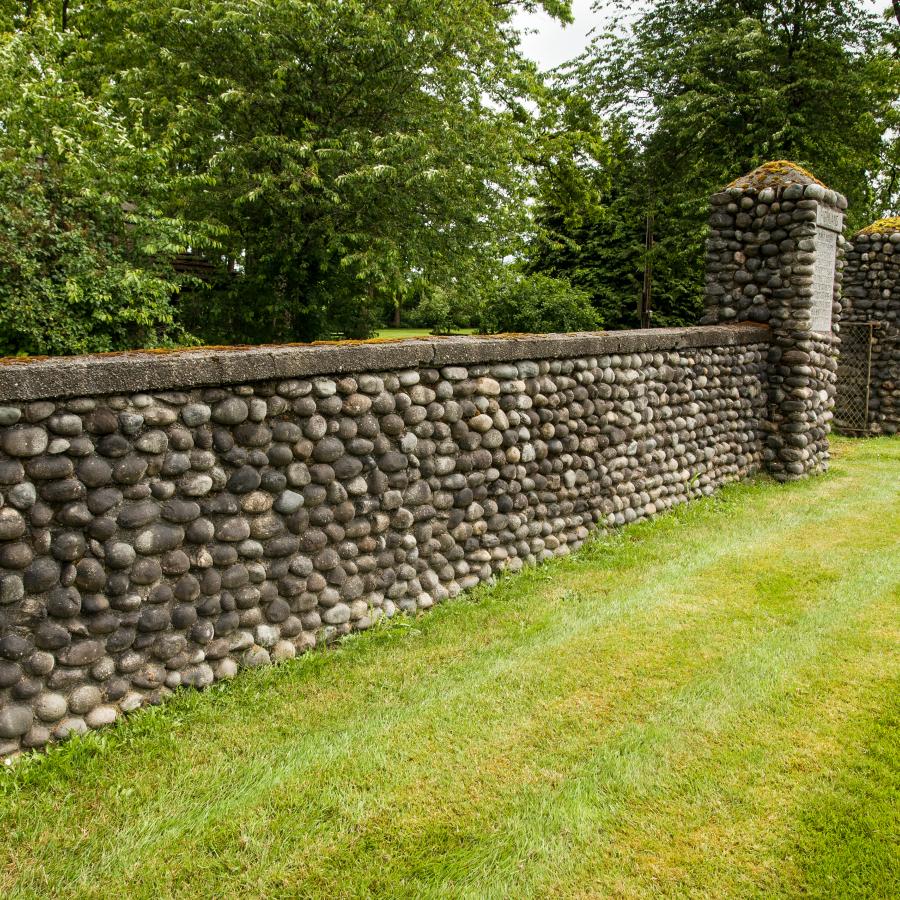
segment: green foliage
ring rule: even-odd
[[[241,272],[214,295],[216,303],[195,305],[190,326],[212,341],[309,339],[327,330],[368,334],[386,300],[400,292],[413,272],[429,285],[466,287],[495,269],[527,222],[528,161],[534,120],[524,101],[540,99],[541,86],[532,66],[520,57],[512,19],[517,4],[407,0],[391,5],[333,0],[284,0],[280,2],[146,0],[142,2],[87,3],[74,22],[86,39],[79,55],[80,79],[146,128],[151,144],[170,145],[169,166],[185,178],[167,212],[225,227],[224,258]],[[564,16],[567,4],[553,3],[550,10]]]
[[[858,0],[837,3],[832,0],[756,0],[745,2],[680,0],[652,5],[630,29],[600,38],[580,72],[597,92],[598,104],[609,110],[628,105],[648,135],[644,141],[654,193],[662,196],[673,182],[683,190],[691,183],[704,187],[719,186],[769,160],[784,158],[796,161],[849,198],[854,215],[871,219],[881,202],[889,206],[898,198],[877,197],[877,185],[890,145],[889,128],[897,123],[900,88],[900,63],[891,49],[897,33]]]
[[[190,241],[177,222],[160,213],[157,193],[166,180],[163,153],[147,151],[110,110],[82,93],[64,73],[65,44],[61,36],[38,17],[27,30],[0,35],[0,325],[0,354],[63,354],[165,344],[188,339],[176,322],[172,296],[179,286],[169,260]]]
[[[652,216],[656,245],[652,254],[654,324],[692,324],[700,314],[708,195],[769,159],[787,158],[800,163],[850,199],[849,227],[859,227],[891,210],[900,202],[900,146],[897,136],[900,63],[897,51],[898,29],[890,27],[860,2],[837,3],[832,0],[791,0],[785,3],[678,0],[651,4],[635,18],[631,3],[615,2],[606,5],[622,14],[609,34],[601,35],[582,60],[561,75],[560,83],[592,108],[615,148],[611,156],[593,161],[599,198],[588,196],[574,203],[568,191],[543,190],[537,212],[541,231],[531,250],[531,269],[566,276],[590,292],[608,327],[635,325],[644,265],[646,219]]]
[[[518,332],[525,333],[541,333],[594,330],[601,328],[601,320],[592,306],[590,295],[581,289],[573,287],[568,281],[541,274],[527,276],[509,275],[488,292],[480,310],[480,330],[484,333]]]

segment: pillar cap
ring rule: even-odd
[[[792,184],[808,185],[813,184],[826,188],[826,185],[809,172],[797,164],[787,160],[778,160],[765,163],[748,174],[736,179],[728,185],[728,188],[737,188],[761,190],[767,188],[782,188]]]

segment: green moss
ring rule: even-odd
[[[856,233],[861,235],[888,234],[896,233],[900,232],[900,216],[893,216],[880,219]]]

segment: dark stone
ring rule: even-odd
[[[125,627],[117,630],[108,637],[106,641],[107,650],[111,653],[119,653],[125,651],[133,645],[136,636],[136,632],[135,628]]]
[[[29,460],[25,466],[28,477],[34,480],[51,480],[68,478],[74,474],[74,467],[71,460],[64,456],[41,456]]]
[[[117,431],[119,425],[117,415],[107,408],[101,407],[88,413],[84,420],[85,427],[87,431],[93,434],[104,435],[112,434]]]
[[[14,738],[25,734],[31,728],[33,720],[33,714],[30,707],[22,705],[10,705],[0,711],[0,738]]]
[[[89,492],[87,500],[87,508],[95,515],[102,515],[108,512],[122,502],[123,497],[121,492],[114,488],[102,488],[97,490],[93,490]]]
[[[40,494],[43,500],[52,504],[60,504],[84,499],[87,493],[85,486],[78,480],[73,478],[44,483],[40,489]]]
[[[82,590],[94,592],[102,591],[106,585],[106,573],[103,566],[100,561],[92,558],[84,558],[77,563],[76,570],[76,583]]]
[[[32,646],[31,641],[17,634],[11,633],[0,638],[0,657],[8,660],[15,661],[21,660],[32,651]]]
[[[110,434],[103,437],[97,442],[96,447],[97,452],[103,456],[110,458],[120,458],[125,456],[130,451],[131,446],[128,440],[120,434]]]
[[[40,427],[18,426],[0,430],[0,448],[10,457],[32,457],[40,455],[46,450],[49,440],[46,430]]]
[[[51,544],[51,553],[57,559],[63,561],[75,561],[80,559],[84,555],[86,547],[85,537],[81,534],[76,532],[61,532],[54,535]]]
[[[46,557],[41,557],[34,560],[24,572],[23,579],[26,591],[30,594],[39,594],[47,591],[59,583],[60,575],[60,566],[58,562]]]
[[[73,666],[84,666],[95,662],[104,656],[105,652],[104,643],[98,640],[86,640],[71,645],[56,655],[62,665]]]
[[[172,499],[163,505],[162,510],[162,517],[166,520],[178,524],[185,524],[199,518],[201,511],[198,503],[191,501]]]
[[[184,529],[180,527],[161,523],[155,523],[148,528],[138,533],[134,542],[134,546],[138,553],[145,555],[157,555],[175,549],[181,545],[184,540]]]
[[[386,473],[400,472],[408,467],[408,458],[402,453],[398,451],[389,451],[381,455],[378,462],[379,468]]]
[[[167,609],[162,606],[147,606],[142,609],[138,625],[138,629],[143,632],[151,632],[160,631],[168,627],[170,623],[170,615]]]
[[[17,683],[24,675],[22,667],[17,662],[5,661],[0,661],[0,688],[7,688]]]

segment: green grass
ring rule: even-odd
[[[185,693],[116,727],[17,763],[0,782],[0,896],[517,898],[660,897],[895,897],[900,895],[900,758],[898,731],[900,720],[900,440],[859,441],[837,440],[831,474],[784,487],[762,479],[587,544],[578,555],[502,581],[423,616],[348,640],[340,647],[242,677],[202,694]]]
[[[386,328],[380,330],[375,333],[375,338],[392,338],[396,339],[400,338],[423,337],[432,336],[432,332],[428,329],[408,328]],[[467,335],[475,333],[475,329],[461,329],[453,334]]]

